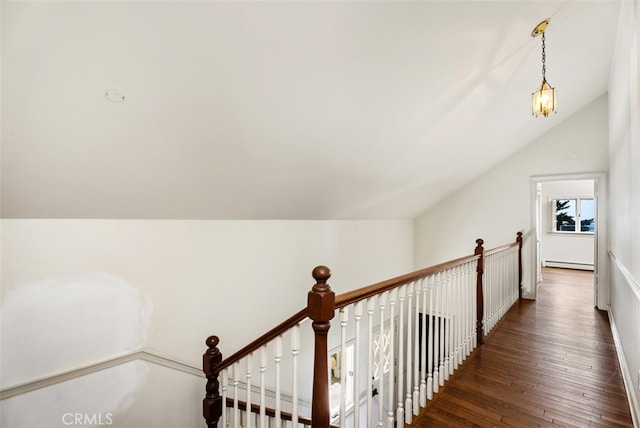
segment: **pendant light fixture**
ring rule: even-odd
[[[551,87],[546,80],[546,67],[545,63],[546,59],[545,54],[545,31],[549,22],[544,20],[534,28],[531,34],[533,38],[541,35],[542,43],[542,83],[538,90],[532,94],[532,113],[535,117],[542,116],[547,117],[552,112],[556,112],[556,92],[555,88]]]

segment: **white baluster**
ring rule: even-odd
[[[484,282],[487,289],[487,294],[489,297],[489,318],[487,324],[488,328],[484,328],[486,333],[490,332],[493,328],[493,322],[495,315],[495,291],[493,285],[493,256],[489,256],[487,259],[487,263],[489,266],[489,275],[485,275],[488,277],[488,281]]]
[[[513,274],[514,278],[513,281],[515,290],[514,293],[514,302],[519,301],[520,289],[521,285],[519,281],[520,281],[519,274],[519,254],[517,249],[514,249],[513,262]]]
[[[275,409],[275,422],[276,428],[281,428],[281,371],[282,345],[282,335],[276,338],[275,355],[275,368],[276,386]]]
[[[238,404],[238,387],[240,374],[239,373],[239,362],[233,365],[233,422],[234,428],[239,428],[240,424],[240,416]]]
[[[454,316],[454,306],[456,299],[455,289],[456,285],[456,272],[454,267],[449,270],[450,279],[448,297],[447,317],[449,324],[449,329],[447,337],[448,344],[447,349],[448,360],[447,361],[447,374],[446,379],[449,380],[449,378],[453,373],[453,363],[455,359],[455,334],[456,328]]]
[[[434,340],[433,336],[434,314],[434,292],[436,279],[435,275],[431,277],[428,285],[429,295],[428,324],[424,326],[424,330],[427,337],[427,364],[426,362],[427,378],[426,384],[427,392],[427,399],[431,400],[433,397],[433,359],[434,345],[433,347]]]
[[[472,309],[472,290],[474,286],[471,265],[469,262],[465,267],[464,294],[465,333],[465,358],[470,355],[472,348],[473,322]]]
[[[442,281],[442,275],[440,272],[436,274],[436,281],[434,290],[435,294],[434,299],[433,324],[433,346],[434,350],[433,355],[434,356],[433,363],[433,393],[439,393],[439,374],[440,348],[439,342],[440,332],[439,326],[440,324],[440,315],[439,313],[440,309]]]
[[[514,304],[516,300],[517,290],[513,285],[517,283],[517,279],[515,273],[514,265],[513,261],[515,252],[512,251],[511,255],[510,255],[508,264],[509,274],[508,273],[509,281],[508,279],[510,290],[510,307]]]
[[[421,355],[421,361],[420,388],[419,392],[420,406],[425,408],[427,399],[427,387],[426,383],[427,373],[427,369],[426,365],[427,359],[427,318],[428,314],[427,305],[427,294],[429,286],[428,278],[423,278],[422,295],[422,311],[421,315],[422,319],[422,336],[420,337]]]
[[[405,415],[405,423],[411,424],[413,415],[412,411],[413,407],[412,400],[412,372],[413,368],[412,359],[412,349],[413,344],[412,339],[412,311],[414,310],[413,303],[413,298],[415,286],[413,282],[407,285],[407,335],[406,358],[407,363],[406,376],[406,382]]]
[[[266,396],[265,375],[267,363],[267,349],[266,345],[261,347],[260,368],[260,405],[259,426],[262,428],[267,428],[266,411]]]
[[[459,345],[459,358],[458,363],[461,364],[466,358],[467,336],[466,331],[467,327],[466,318],[467,320],[466,303],[466,292],[467,288],[466,275],[467,268],[465,263],[464,265],[460,266],[459,274],[458,295],[458,303]]]
[[[501,301],[500,279],[499,272],[499,257],[494,257],[494,267],[493,271],[494,277],[494,282],[493,280],[494,288],[495,304],[494,319],[492,325],[492,330],[500,319]]]
[[[246,359],[246,416],[245,420],[246,420],[248,424],[251,419],[251,402],[252,370],[253,352]]]
[[[492,330],[496,323],[496,318],[498,310],[499,304],[499,296],[497,291],[496,282],[495,257],[492,256],[491,261],[492,268],[491,269],[491,274],[492,278],[490,284],[491,288],[492,302],[492,317],[490,325]]]
[[[476,275],[476,266],[472,263],[469,268],[468,277],[469,275],[468,300],[470,318],[469,320],[470,348],[469,355],[475,349],[477,337],[476,332],[477,312],[477,304],[476,302],[477,298]]]
[[[465,360],[469,354],[470,341],[469,340],[469,320],[470,316],[469,299],[469,290],[471,285],[469,281],[469,265],[468,263],[464,265],[462,272],[461,294],[463,299],[462,302],[462,319],[463,327],[462,331],[464,344],[463,347],[463,360]]]
[[[503,300],[503,308],[502,315],[506,314],[509,307],[510,292],[509,288],[508,271],[508,254],[505,254],[502,259],[502,267],[501,265],[502,273],[502,283],[503,297],[502,302]]]
[[[478,317],[477,308],[478,292],[476,284],[477,276],[476,268],[471,273],[472,280],[472,284],[471,289],[472,289],[471,298],[471,303],[472,317],[473,329],[472,336],[473,350],[478,346],[477,339],[477,315]]]
[[[494,326],[496,325],[501,317],[502,305],[502,293],[501,274],[500,270],[501,266],[501,255],[497,255],[495,258],[494,277],[495,275],[494,286],[496,294],[496,314],[494,322]]]
[[[508,252],[503,255],[502,260],[502,264],[501,268],[502,274],[502,279],[503,287],[502,285],[503,293],[503,300],[502,298],[504,304],[503,315],[506,314],[509,307],[509,303],[511,296],[510,290],[509,273],[510,266],[509,265],[509,254]]]
[[[380,325],[379,335],[378,354],[378,427],[381,428],[384,426],[384,392],[385,394],[384,385],[384,372],[385,354],[384,350],[385,346],[385,331],[384,327],[385,323],[385,310],[388,297],[388,292],[385,292],[380,295],[378,300]]]
[[[491,274],[491,262],[492,258],[490,254],[489,256],[485,256],[485,261],[483,279],[484,312],[484,316],[483,323],[484,330],[483,334],[486,334],[490,329],[490,316],[492,309],[492,301],[490,293],[491,287],[490,288]]]
[[[505,286],[506,284],[504,266],[505,268],[505,255],[500,253],[499,261],[499,265],[497,273],[498,279],[499,277],[500,309],[499,313],[498,322],[502,318],[505,312],[506,302],[506,291]]]
[[[445,317],[446,297],[447,275],[444,271],[441,275],[440,294],[440,299],[438,312],[439,314],[439,343],[439,364],[438,375],[439,377],[438,382],[439,386],[444,386],[444,377],[445,367],[444,363],[445,359]]]
[[[404,342],[404,313],[406,290],[407,286],[405,284],[399,288],[398,294],[399,298],[399,330],[398,335],[399,341],[398,372],[398,378],[397,395],[398,399],[396,415],[396,419],[400,424],[404,419],[404,362],[405,355]]]
[[[223,369],[221,374],[222,378],[221,396],[222,398],[222,426],[227,427],[229,423],[228,413],[228,409],[226,404],[228,395],[228,369]]]
[[[347,390],[346,385],[347,372],[346,343],[346,339],[347,333],[346,329],[348,321],[348,307],[340,308],[339,314],[341,330],[341,348],[342,352],[340,354],[341,361],[340,362],[341,389],[340,404],[340,427],[346,427],[346,402],[347,398],[346,394]]]
[[[459,265],[453,268],[452,296],[451,305],[451,316],[450,314],[452,328],[451,369],[451,374],[453,374],[458,366],[459,362],[460,345],[459,340],[459,308],[458,306],[460,301],[459,288]]]
[[[462,267],[459,266],[455,268],[455,274],[454,303],[454,320],[455,330],[454,341],[455,345],[454,360],[454,370],[457,369],[462,362],[462,353],[463,341],[461,315],[462,317],[461,303],[463,300],[461,282],[462,281],[461,272]]]
[[[495,319],[497,315],[497,310],[498,306],[499,298],[496,288],[495,264],[496,259],[494,255],[491,255],[491,261],[490,263],[491,267],[489,275],[490,279],[487,284],[489,288],[492,301],[491,305],[492,309],[491,312],[490,327],[487,332],[492,331],[495,324]]]
[[[457,283],[457,275],[456,271],[457,267],[453,267],[450,271],[451,279],[449,290],[449,306],[448,310],[449,334],[449,377],[453,374],[455,369],[457,357],[456,356],[456,315],[455,308],[457,297],[456,291]]]
[[[390,370],[388,375],[389,379],[388,410],[387,417],[387,428],[394,428],[394,395],[395,363],[395,308],[398,292],[398,288],[394,288],[389,294],[389,307],[390,331],[389,340],[390,354],[389,358]],[[382,401],[380,405],[382,406]]]
[[[457,331],[458,337],[457,341],[458,345],[458,366],[463,362],[466,357],[465,350],[465,338],[466,340],[465,331],[465,300],[465,265],[460,265],[458,272],[458,283],[456,296],[457,302],[457,307],[456,324],[458,327]]]
[[[495,261],[494,272],[494,287],[496,299],[496,308],[494,321],[493,326],[497,325],[501,315],[502,303],[502,299],[500,271],[500,255],[494,257]]]
[[[293,328],[291,334],[292,369],[292,426],[297,428],[298,422],[298,358],[300,343],[300,324],[296,324]]]
[[[373,417],[372,413],[373,407],[372,399],[373,383],[373,330],[373,325],[374,321],[373,316],[375,308],[376,296],[373,296],[367,300],[368,330],[368,344],[367,365],[368,369],[367,390],[367,427],[373,427]]]
[[[445,272],[447,272],[445,294],[444,293],[445,301],[443,307],[446,312],[443,319],[446,320],[445,325],[445,353],[444,376],[444,381],[448,380],[451,373],[450,359],[451,349],[451,333],[452,329],[451,320],[451,308],[450,310],[451,301],[452,273],[450,269]]]
[[[360,348],[361,338],[360,332],[361,324],[360,325],[363,309],[363,301],[360,301],[355,304],[354,310],[355,328],[355,345],[354,384],[354,427],[360,427],[360,396],[359,392],[360,388],[360,370],[359,370],[361,354]],[[367,390],[367,395],[370,393]]]
[[[420,404],[419,395],[420,378],[419,361],[420,341],[419,336],[420,305],[420,295],[424,279],[422,279],[416,283],[415,294],[415,305],[414,338],[414,358],[413,363],[414,365],[413,370],[414,374],[413,393],[412,402],[414,415],[419,415],[419,408]]]

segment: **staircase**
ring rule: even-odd
[[[220,338],[212,335],[205,341],[208,348],[203,357],[203,367],[207,380],[203,414],[208,427],[289,427],[308,426],[325,428],[331,426],[349,427],[374,426],[391,428],[403,423],[410,424],[458,368],[521,295],[522,271],[522,233],[518,232],[516,241],[485,251],[483,239],[478,239],[473,254],[367,286],[336,296],[328,283],[332,273],[326,266],[317,266],[312,273],[315,283],[308,294],[307,306],[227,358],[223,358],[219,348]]]

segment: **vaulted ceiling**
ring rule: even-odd
[[[264,219],[412,218],[560,123],[607,90],[620,4],[616,1],[256,1],[60,2],[2,1],[2,217]],[[547,81],[558,88],[559,112],[548,118],[532,118],[529,96],[541,82],[541,40],[529,34],[545,18],[551,19],[546,34]]]

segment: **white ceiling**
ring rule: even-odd
[[[58,2],[2,1],[2,217],[279,219],[412,218],[538,137],[606,91],[620,5],[618,1],[535,1],[360,1],[98,2],[90,1]],[[552,18],[547,31],[547,80],[558,89],[559,112],[550,118],[532,118],[529,96],[541,82],[541,40],[530,36],[531,30],[544,18]],[[126,98],[117,104],[106,99],[105,91],[119,87]]]

